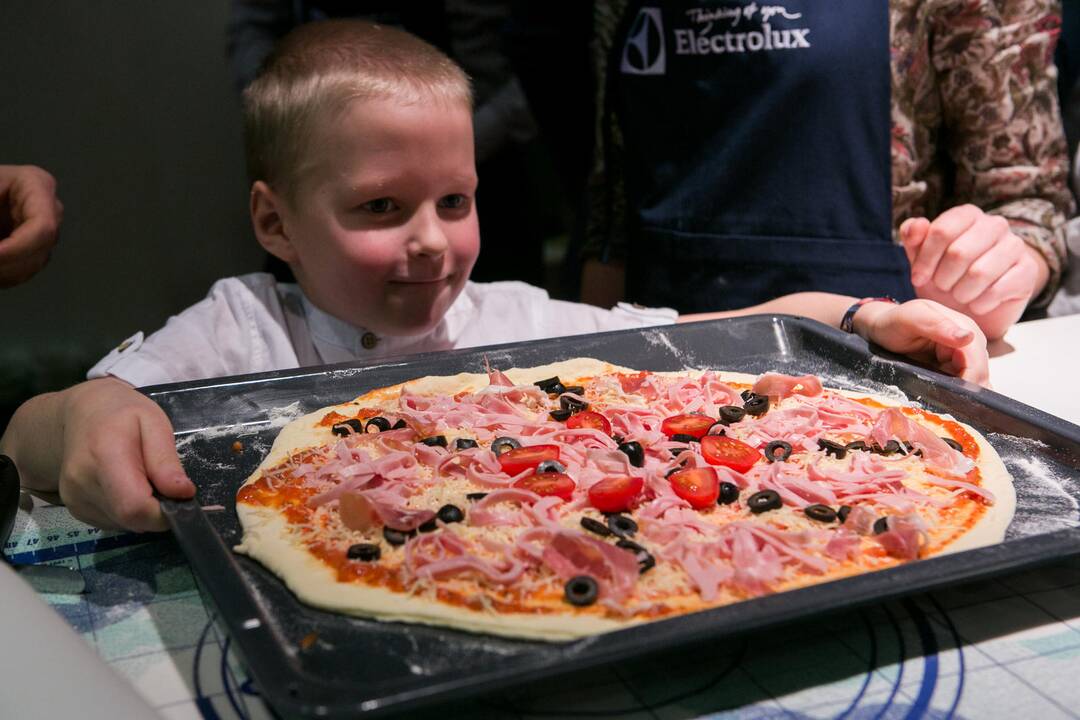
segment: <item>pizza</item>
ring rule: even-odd
[[[689,613],[1002,540],[1016,503],[1011,481],[997,453],[976,430],[964,424],[895,399],[824,388],[817,376],[751,375],[710,370],[655,372],[633,370],[592,359],[577,359],[541,367],[420,379],[370,391],[354,400],[309,414],[283,427],[266,458],[238,490],[236,508],[245,534],[237,549],[277,574],[301,600],[319,608],[383,620],[425,623],[505,636],[555,640],[576,638]]]

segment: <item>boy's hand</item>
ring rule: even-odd
[[[906,355],[932,368],[989,387],[988,358],[985,335],[970,317],[932,301],[918,299],[899,305],[882,302],[871,302],[860,308],[854,318],[854,328],[859,335],[893,352]]]
[[[1031,298],[1045,286],[1050,273],[1045,260],[1011,230],[1006,218],[987,214],[973,204],[950,208],[931,222],[924,218],[910,218],[900,226],[900,238],[911,265],[911,280],[918,297],[933,300],[971,316],[990,339],[1000,338],[1019,318]]]
[[[72,388],[65,401],[62,446],[63,457],[59,477],[59,494],[73,516],[85,522],[104,528],[122,528],[140,532],[166,530],[167,526],[158,501],[152,495],[154,488],[163,495],[182,499],[194,496],[195,488],[184,472],[175,449],[171,425],[163,411],[151,400],[120,380],[105,377]]]

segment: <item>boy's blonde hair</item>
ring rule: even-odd
[[[284,37],[255,80],[244,92],[244,116],[247,163],[251,181],[262,180],[292,201],[308,167],[309,143],[318,126],[348,108],[354,100],[390,99],[406,103],[437,101],[473,105],[469,80],[463,70],[438,49],[404,31],[359,20],[331,20],[303,25]]]

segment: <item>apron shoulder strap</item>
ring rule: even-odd
[[[286,291],[281,292],[284,319],[286,323],[286,328],[299,363],[299,367],[306,367],[324,364],[315,346],[311,336],[306,318],[306,310],[300,297],[293,293]]]

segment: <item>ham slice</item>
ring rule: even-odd
[[[404,499],[395,491],[380,487],[372,490],[364,491],[353,491],[342,495],[339,501],[339,511],[346,526],[356,530],[366,530],[378,524],[404,532],[409,532],[435,517],[436,513],[432,510],[407,508],[404,504]]]
[[[899,516],[888,516],[887,521],[887,530],[874,536],[875,540],[883,547],[890,556],[905,560],[912,560],[918,558],[921,548],[929,541],[923,526],[921,517]]]
[[[639,574],[639,567],[634,554],[578,532],[563,530],[554,533],[542,556],[543,563],[564,581],[580,575],[590,576],[597,582],[602,597],[618,601],[627,596],[633,589]]]
[[[974,462],[961,453],[951,448],[939,437],[927,428],[911,419],[898,408],[889,408],[880,414],[874,424],[868,439],[883,447],[890,440],[894,439],[900,442],[908,441],[917,449],[922,451],[923,459],[929,464],[951,474],[964,476],[974,467]]]
[[[811,374],[797,377],[776,373],[765,373],[753,385],[752,392],[761,395],[782,399],[795,394],[807,396],[816,396],[822,394],[822,387],[819,379]]]

